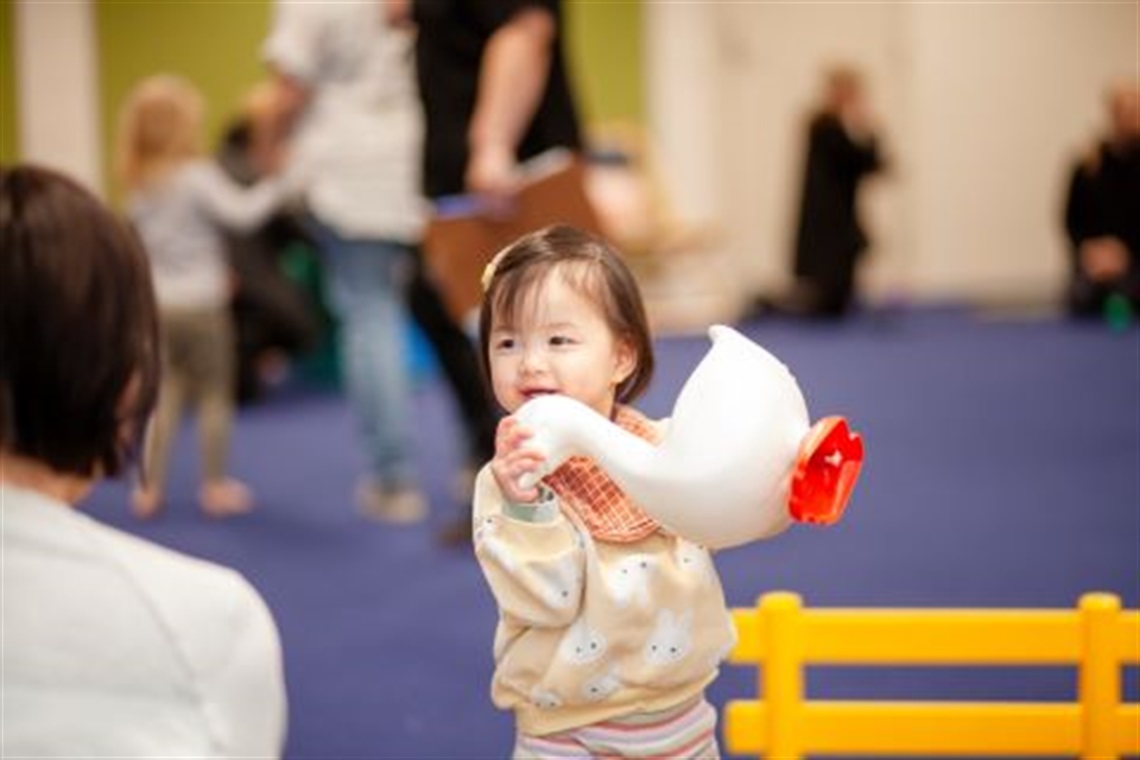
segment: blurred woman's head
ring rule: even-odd
[[[0,168],[0,280],[3,284],[0,323],[0,453],[35,460],[60,473],[84,477],[118,475],[133,456],[155,400],[159,368],[156,309],[148,262],[134,235],[97,198],[69,178],[51,170],[29,166]]]
[[[850,64],[842,63],[833,65],[827,69],[824,76],[825,88],[824,100],[827,105],[838,112],[861,97],[864,89],[863,79],[859,70]]]
[[[1123,77],[1113,81],[1107,92],[1106,101],[1113,139],[1122,144],[1136,143],[1140,138],[1140,93],[1135,80]]]

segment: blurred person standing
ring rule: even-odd
[[[1064,211],[1064,226],[1070,246],[1070,272],[1066,298],[1067,311],[1074,317],[1097,317],[1112,309],[1123,309],[1133,314],[1140,313],[1140,91],[1135,80],[1122,79],[1110,85],[1105,100],[1109,127],[1072,170]]]
[[[509,212],[510,198],[520,185],[519,163],[555,147],[580,152],[582,143],[575,101],[564,59],[561,4],[554,0],[389,0],[389,16],[398,21],[410,16],[416,27],[415,61],[426,127],[423,154],[423,192],[431,201],[467,193],[479,195],[490,207]],[[473,476],[479,465],[493,457],[496,418],[469,339],[444,308],[421,261],[411,291],[413,308],[422,303],[430,318],[421,320],[454,384],[480,396],[463,404],[478,411],[470,458]],[[457,543],[470,538],[470,514],[465,512],[443,537]]]
[[[289,141],[290,171],[295,171],[304,190],[310,231],[321,254],[328,303],[340,321],[341,356],[347,393],[361,429],[369,471],[356,488],[357,506],[364,515],[390,523],[411,523],[425,518],[427,506],[419,484],[414,459],[410,372],[407,366],[406,293],[416,261],[414,247],[421,239],[425,216],[419,189],[419,148],[423,131],[411,68],[411,37],[385,23],[384,4],[378,0],[319,3],[278,1],[262,53],[276,79],[277,139]]]
[[[564,57],[560,0],[413,0],[413,17],[417,27],[416,57],[419,89],[425,112],[424,190],[432,200],[451,195],[473,193],[499,200],[507,199],[519,186],[519,163],[557,146],[579,151],[582,145],[577,110]]]
[[[227,231],[225,237],[235,281],[231,310],[234,320],[237,347],[236,390],[238,404],[262,399],[274,384],[281,382],[290,372],[291,363],[316,349],[322,338],[324,312],[318,298],[285,270],[300,257],[305,264],[315,266],[314,247],[295,210],[287,207],[276,211],[266,222],[249,231]],[[247,187],[278,170],[281,158],[268,152],[283,147],[264,144],[273,108],[273,87],[266,81],[252,88],[239,112],[232,117],[215,152],[215,158],[230,179]]]
[[[797,315],[825,318],[841,318],[851,310],[857,291],[857,268],[865,253],[869,240],[861,222],[858,208],[858,194],[864,180],[882,168],[876,125],[867,105],[862,76],[850,66],[838,66],[827,72],[821,102],[808,123],[800,206],[795,238],[793,269],[796,281],[792,297],[783,309]]]
[[[30,166],[0,167],[0,351],[0,463],[2,643],[0,658],[0,757],[281,757],[286,729],[286,696],[279,634],[265,602],[244,578],[232,570],[176,552],[102,524],[81,513],[78,507],[101,479],[120,475],[129,467],[158,392],[160,356],[157,309],[147,257],[125,225],[86,190],[59,173]]]
[[[155,516],[162,505],[171,451],[186,400],[194,401],[202,459],[201,509],[211,516],[222,517],[246,512],[253,504],[248,486],[226,474],[233,415],[236,343],[230,305],[232,285],[224,231],[248,231],[262,224],[288,198],[284,183],[271,178],[246,189],[231,180],[203,151],[203,99],[194,85],[173,75],[156,75],[143,80],[130,92],[119,114],[117,169],[128,191],[127,213],[150,258],[161,315],[164,371],[157,412],[148,437],[147,461],[152,477],[133,492],[132,509],[141,519]]]

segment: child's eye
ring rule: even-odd
[[[493,346],[494,350],[499,351],[508,351],[514,348],[517,342],[513,338],[507,337],[496,340]]]
[[[549,340],[551,346],[567,346],[573,344],[574,341],[569,337],[564,335],[554,335]]]

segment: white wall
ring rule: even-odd
[[[915,93],[914,175],[918,214],[914,286],[922,290],[995,294],[1024,288],[1032,292],[1057,293],[1064,274],[1064,246],[1059,220],[1069,165],[1103,124],[1103,95],[1106,83],[1115,76],[1137,73],[1138,5],[1134,4],[939,5],[914,9],[912,27],[916,79],[921,85]]]
[[[695,220],[716,219],[726,231],[723,254],[734,264],[740,290],[777,287],[786,282],[801,166],[803,116],[818,92],[820,71],[833,60],[852,61],[866,72],[873,107],[881,118],[893,170],[867,187],[864,212],[876,244],[865,280],[873,297],[1055,299],[1065,268],[1058,216],[1068,165],[1101,125],[1103,88],[1115,75],[1137,75],[1140,7],[1134,3],[646,3],[647,94],[664,176],[682,213]]]
[[[43,164],[66,172],[96,193],[102,190],[101,149],[99,122],[97,64],[95,45],[93,9],[90,0],[62,0],[58,2],[16,0],[14,7],[15,64],[21,160]]]

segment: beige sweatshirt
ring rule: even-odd
[[[560,510],[556,497],[539,507],[507,504],[488,467],[484,467],[477,478],[474,508],[474,542],[476,554],[499,608],[500,617],[495,637],[492,697],[497,708],[514,711],[520,732],[541,736],[625,715],[667,709],[700,694],[715,677],[720,663],[736,640],[718,576],[708,550],[662,530],[632,544],[596,541],[569,510]]]

